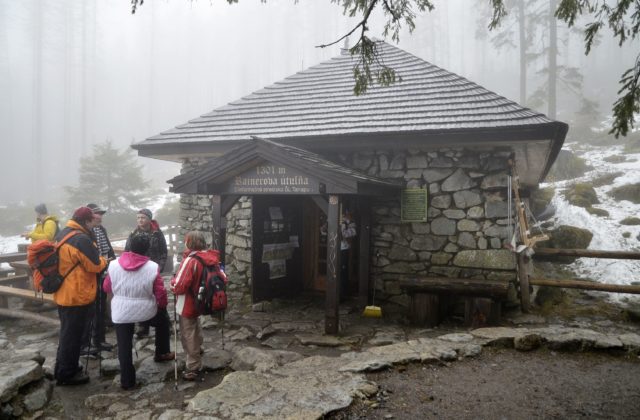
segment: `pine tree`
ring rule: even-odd
[[[93,146],[93,155],[80,158],[79,179],[79,185],[75,187],[68,185],[65,189],[69,196],[69,202],[73,208],[92,202],[97,203],[111,213],[120,214],[129,214],[133,211],[146,206],[149,184],[143,177],[143,166],[137,162],[134,152],[129,147],[122,150],[116,149],[110,141]]]

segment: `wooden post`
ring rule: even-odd
[[[339,296],[340,268],[340,248],[338,228],[339,228],[340,204],[339,196],[330,194],[327,215],[327,271],[326,289],[325,334],[337,335],[339,330],[339,314],[338,310]]]
[[[221,234],[221,195],[214,195],[211,197],[212,207],[212,248],[220,251],[221,241],[222,241]],[[224,255],[220,255],[222,261],[224,259]]]
[[[529,280],[528,267],[527,267],[529,259],[523,252],[517,254],[517,266],[520,288],[521,308],[522,312],[527,313],[529,312],[530,303]]]
[[[411,294],[410,320],[413,324],[418,326],[433,327],[439,324],[440,320],[440,307],[439,305],[440,297],[436,294],[416,292]]]
[[[358,301],[359,307],[364,308],[368,304],[370,268],[370,201],[368,197],[361,197],[359,202],[360,226],[358,226],[359,232],[359,245],[358,272],[359,278]]]

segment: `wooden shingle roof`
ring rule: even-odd
[[[525,108],[462,77],[445,70],[384,42],[378,40],[378,48],[382,51],[384,64],[393,67],[403,80],[388,87],[372,86],[365,95],[357,96],[353,94],[353,70],[357,57],[344,54],[307,69],[193,120],[145,140],[142,144],[248,140],[253,135],[271,139],[296,138],[361,133],[408,132],[430,130],[452,130],[545,124],[554,122],[541,113]]]
[[[394,69],[401,80],[387,87],[373,86],[364,95],[354,96],[353,70],[358,58],[346,53],[307,69],[181,125],[133,145],[139,155],[177,161],[190,156],[218,156],[255,136],[321,153],[326,150],[404,148],[494,144],[518,145],[527,161],[519,163],[524,184],[534,185],[542,181],[560,150],[568,129],[566,124],[549,119],[545,115],[520,105],[460,76],[429,63],[409,53],[382,41],[377,41],[381,61]]]

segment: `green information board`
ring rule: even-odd
[[[427,222],[427,190],[420,188],[411,188],[402,190],[401,197],[401,220],[404,222]]]

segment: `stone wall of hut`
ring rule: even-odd
[[[423,188],[428,190],[428,221],[417,223],[401,222],[399,198],[377,199],[372,202],[372,273],[377,296],[405,307],[409,304],[409,299],[398,286],[399,280],[426,276],[503,280],[511,283],[511,299],[515,299],[515,256],[504,247],[509,241],[512,227],[509,223],[508,192],[509,159],[512,152],[507,148],[468,149],[458,148],[444,148],[431,151],[370,151],[338,156],[342,163],[373,176],[398,180],[406,188]]]
[[[437,150],[371,151],[329,157],[357,170],[382,178],[399,180],[405,188],[424,188],[428,190],[428,221],[418,223],[401,222],[399,197],[378,198],[372,201],[372,260],[371,275],[375,283],[377,299],[404,307],[409,304],[409,299],[398,286],[399,280],[424,276],[451,277],[502,280],[512,283],[511,296],[515,300],[515,256],[504,247],[510,240],[508,197],[508,161],[512,152],[507,148],[466,149],[462,148],[442,148]],[[251,277],[251,198],[243,197],[227,215],[226,265],[232,281],[230,287],[236,298],[250,303]],[[198,195],[182,195],[181,200],[181,225],[185,232],[191,229],[202,230],[211,241],[211,220],[210,197]],[[187,171],[200,164],[202,159],[184,162],[183,171]]]

